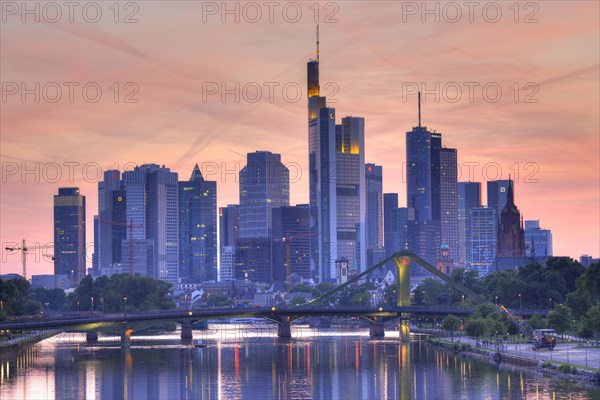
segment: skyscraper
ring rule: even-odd
[[[98,260],[96,269],[93,275],[110,274],[113,269],[119,266],[122,261],[122,242],[126,237],[126,198],[121,179],[120,171],[116,170],[109,170],[104,172],[103,181],[98,182],[98,227],[97,225],[98,236],[95,240],[95,254]]]
[[[289,206],[289,171],[281,161],[281,156],[267,151],[257,151],[247,155],[247,164],[240,172],[240,199],[239,216],[240,220],[239,237],[236,244],[235,271],[236,278],[264,282],[269,282],[273,280],[272,259],[272,209],[278,207]]]
[[[216,214],[217,190],[215,181],[205,181],[198,166],[196,163],[189,181],[179,182],[179,273],[182,282],[190,282],[197,283],[217,280],[217,229]]]
[[[219,230],[221,251],[220,256],[220,262],[219,281],[226,282],[233,280],[235,276],[234,270],[235,264],[235,250],[237,241],[239,237],[239,205],[231,205],[231,204],[226,207],[221,207],[219,210]]]
[[[435,265],[440,255],[443,234],[445,240],[453,243],[448,245],[458,248],[458,229],[456,187],[456,149],[442,149],[442,137],[440,133],[428,131],[426,127],[421,126],[421,106],[419,93],[419,111],[418,126],[406,133],[407,191],[407,206],[414,214],[414,220],[409,221],[408,227],[409,233],[408,248],[429,263]],[[444,163],[444,177],[442,177],[442,163]]]
[[[243,238],[270,238],[272,222],[272,209],[276,207],[289,206],[289,172],[286,166],[281,163],[281,156],[267,151],[257,151],[247,155],[247,164],[240,172],[240,229],[239,236]]]
[[[497,238],[498,226],[495,208],[483,207],[476,207],[469,210],[470,215],[469,224],[470,239],[468,248],[469,252],[467,256],[468,268],[476,270],[482,275],[487,273],[496,256]]]
[[[513,184],[509,178],[509,180],[505,180],[487,181],[487,206],[496,209],[497,218],[500,218],[502,212],[507,201],[507,196],[509,184]]]
[[[506,192],[507,196],[506,203],[501,213],[498,234],[498,242],[497,257],[523,257],[525,254],[525,247],[523,223],[520,212],[514,202],[514,193],[512,184],[509,180]]]
[[[81,195],[78,188],[72,187],[67,188],[59,188],[58,195],[54,195],[54,275],[67,275],[74,286],[78,285],[81,280],[86,275],[86,215],[85,196]]]
[[[290,274],[296,273],[305,279],[310,279],[310,241],[309,208],[308,204],[293,206],[273,208],[273,279],[283,282],[287,281],[288,261]]]
[[[374,164],[365,164],[366,205],[367,249],[367,266],[369,267],[380,261],[378,254],[385,255],[382,251],[384,246],[383,231],[383,197],[382,174],[382,167]]]
[[[320,96],[319,75],[319,44],[317,27],[317,54],[315,60],[310,60],[307,65],[308,123],[310,202],[311,250],[311,275],[321,282],[336,280],[336,259],[347,258],[353,269],[361,270],[366,267],[366,229],[365,225],[366,199],[364,184],[364,118],[350,117],[343,118],[341,124],[336,126],[335,109],[326,107],[326,98]]]
[[[441,245],[448,249],[448,258],[454,262],[458,261],[460,252],[459,245],[458,218],[457,160],[457,149],[443,148],[440,151],[440,199]]]
[[[145,164],[130,171],[123,172],[123,183],[125,188],[126,202],[126,219],[131,228],[127,230],[127,240],[134,240],[128,243],[130,249],[139,247],[143,250],[132,252],[135,259],[131,260],[130,254],[123,254],[123,264],[125,271],[129,271],[127,265],[132,265],[134,269],[143,271],[146,267],[148,248],[152,246],[152,277],[172,283],[177,283],[179,279],[179,266],[178,181],[178,174],[165,167],[154,164]],[[136,265],[136,255],[143,255],[139,268]]]
[[[383,195],[384,203],[384,229],[385,257],[388,257],[395,253],[395,252],[408,249],[408,228],[409,220],[414,219],[414,212],[410,213],[408,208],[404,207],[398,207],[398,194],[394,193],[387,193]]]
[[[471,209],[481,206],[481,184],[478,182],[457,182],[458,196],[458,228],[459,248],[458,265],[463,266],[465,265],[469,254],[468,245],[470,242],[470,227]]]
[[[360,272],[366,268],[366,204],[365,181],[364,145],[364,118],[356,117],[344,117],[340,125],[336,126],[336,218],[337,231],[336,244],[336,260],[344,259],[348,260],[350,269]]]
[[[551,230],[545,229],[541,229],[539,220],[525,220],[525,240],[526,256],[531,257],[537,256],[538,257],[553,256],[552,243],[552,235]]]

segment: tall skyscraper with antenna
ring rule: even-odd
[[[319,27],[317,24],[316,49],[316,58],[307,63],[308,122],[310,197],[311,260],[310,265],[311,275],[321,282],[334,280],[336,276],[336,261],[346,259],[351,267],[359,271],[366,269],[366,205],[364,159],[364,118],[356,117],[346,117],[336,127],[335,109],[326,106],[326,98],[320,95],[319,72]]]
[[[456,149],[442,148],[442,136],[440,132],[430,131],[422,125],[421,110],[421,94],[418,93],[418,125],[406,133],[407,191],[407,205],[415,219],[409,222],[409,249],[431,264],[435,264],[439,258],[442,245],[449,250],[450,258],[458,258],[457,181],[457,164]]]

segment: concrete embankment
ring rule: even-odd
[[[39,332],[32,332],[24,335],[18,336],[12,339],[0,342],[0,354],[11,351],[17,351],[53,336],[57,334],[57,331],[43,331]]]
[[[553,362],[549,361],[543,362],[540,360],[522,355],[508,352],[501,352],[483,348],[475,348],[469,344],[461,343],[451,343],[436,339],[429,339],[428,342],[438,347],[464,355],[469,357],[487,360],[491,362],[499,363],[503,362],[530,368],[534,368],[543,373],[549,375],[562,379],[575,380],[598,385],[600,384],[600,372],[596,372],[587,370],[583,367],[572,367],[559,362]]]

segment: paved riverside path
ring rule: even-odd
[[[600,348],[596,347],[577,347],[579,343],[585,345],[585,342],[570,342],[557,344],[554,350],[541,350],[533,351],[531,343],[518,343],[502,342],[498,347],[494,341],[490,341],[488,345],[484,345],[479,341],[482,349],[497,350],[504,353],[508,353],[528,358],[535,359],[542,361],[552,361],[563,362],[573,364],[583,369],[588,368],[600,369]],[[473,339],[463,336],[454,337],[454,342],[461,343],[468,343],[475,347],[475,342]],[[443,337],[442,340],[451,341],[451,337]],[[589,341],[590,345],[595,342]]]

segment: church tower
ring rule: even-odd
[[[507,200],[500,217],[500,221],[498,233],[498,244],[497,257],[524,257],[525,253],[524,232],[523,223],[520,212],[514,202],[514,193],[511,181],[509,177],[509,185],[507,189]]]

